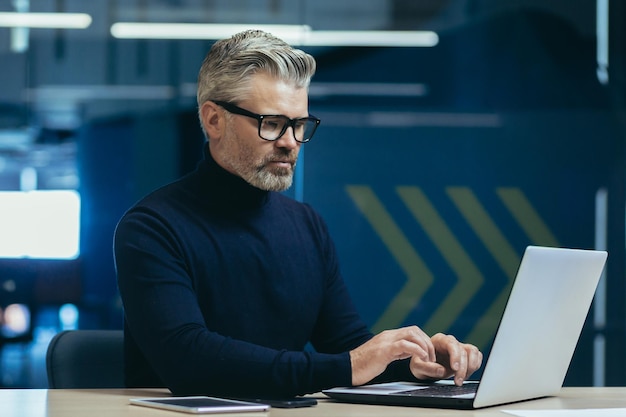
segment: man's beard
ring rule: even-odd
[[[247,176],[241,176],[252,185],[260,189],[268,191],[275,191],[279,192],[284,191],[291,187],[293,180],[293,175],[295,168],[295,159],[291,168],[285,168],[281,167],[269,168],[268,163],[278,156],[273,155],[268,157],[264,158],[263,162],[250,171]]]
[[[248,147],[229,146],[225,152],[223,161],[227,165],[228,169],[235,173],[253,186],[266,191],[285,191],[292,185],[293,177],[297,155],[297,151],[290,151],[282,149],[277,149],[275,153],[264,157],[260,162],[255,154]],[[293,162],[291,168],[279,167],[271,167],[270,162],[274,160],[288,160]],[[234,135],[228,138],[230,146],[236,144],[237,138]]]
[[[226,144],[226,148],[223,154],[223,161],[226,165],[228,170],[237,174],[247,182],[253,186],[262,190],[282,192],[291,187],[298,154],[298,149],[289,150],[284,148],[275,148],[273,153],[260,158],[250,147],[241,144],[243,143],[233,131],[229,131],[224,139]],[[291,167],[275,166],[270,163],[273,161],[287,161],[291,162]]]

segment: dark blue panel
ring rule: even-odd
[[[134,201],[133,164],[134,160],[133,147],[133,121],[129,119],[118,119],[92,123],[81,130],[78,140],[78,159],[80,178],[80,191],[82,200],[81,217],[81,250],[83,287],[83,298],[86,306],[108,309],[112,309],[117,296],[117,287],[113,259],[112,243],[114,230],[118,220]]]

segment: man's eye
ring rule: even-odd
[[[266,129],[272,130],[276,130],[280,129],[281,124],[276,120],[267,120],[267,119],[263,121],[263,127]]]

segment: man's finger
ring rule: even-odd
[[[436,359],[435,348],[433,343],[431,339],[422,329],[417,326],[411,326],[402,328],[407,339],[412,341],[417,344],[426,352],[427,356],[428,357],[423,359],[434,362]]]
[[[419,379],[439,379],[446,378],[448,372],[444,366],[435,362],[427,361],[421,361],[418,359],[413,359],[411,362],[411,370],[414,376]]]

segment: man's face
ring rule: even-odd
[[[301,144],[295,140],[292,128],[288,128],[282,137],[274,141],[267,141],[258,136],[258,123],[255,119],[230,113],[223,137],[214,144],[211,139],[211,152],[216,161],[228,171],[241,177],[255,187],[270,191],[283,191],[291,187],[296,162]],[[252,79],[251,95],[236,105],[252,112],[265,115],[284,115],[290,118],[308,117],[308,95],[306,89],[298,88],[264,74],[256,74]]]

